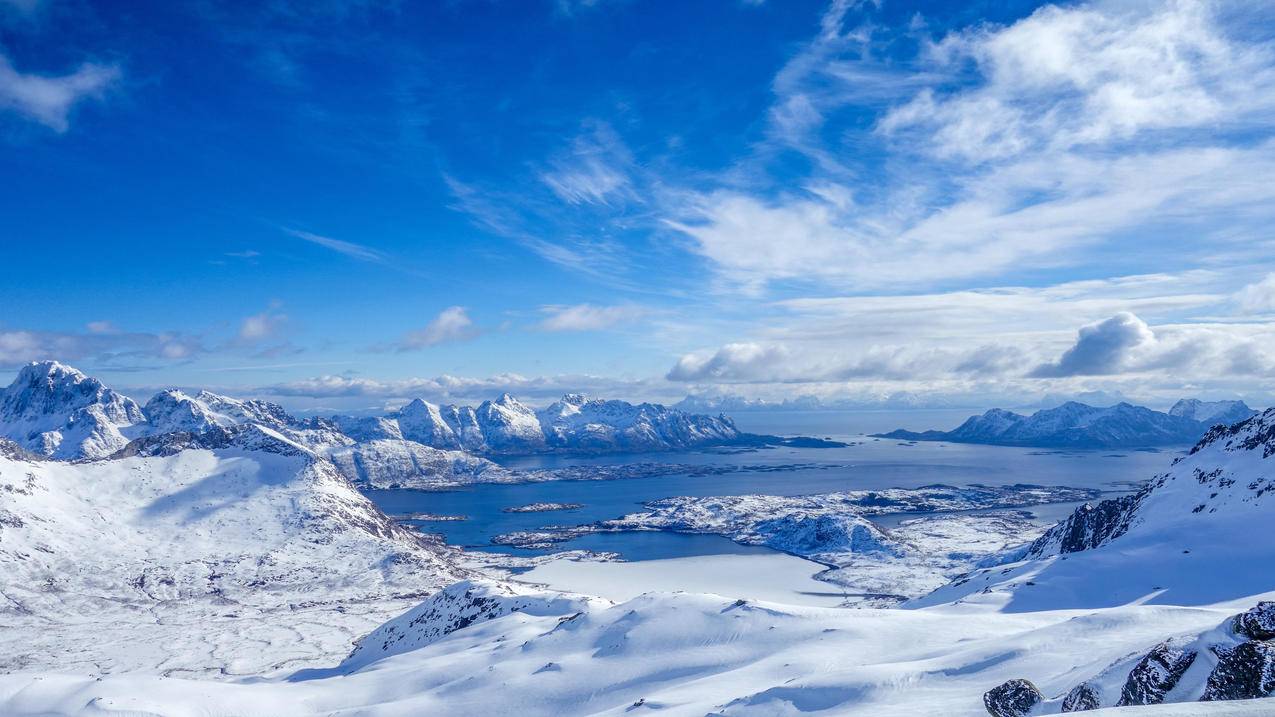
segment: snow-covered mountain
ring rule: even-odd
[[[406,488],[434,488],[480,482],[503,482],[509,480],[511,473],[492,461],[463,451],[438,449],[407,440],[378,439],[360,442],[350,446],[331,450],[329,457],[340,472],[359,487],[377,489]]]
[[[1231,400],[1207,402],[1196,399],[1181,399],[1168,410],[1169,415],[1184,417],[1207,425],[1211,427],[1218,424],[1229,425],[1248,419],[1257,412],[1241,400]]]
[[[372,505],[326,459],[269,427],[249,422],[199,433],[172,433],[140,438],[110,460],[74,463],[30,460],[0,453],[0,570],[5,576],[0,614],[0,670],[41,667],[98,671],[136,669],[257,674],[324,659],[348,641],[432,591],[467,575],[454,565],[454,551],[434,539],[396,525]]]
[[[1031,544],[1013,566],[979,571],[922,599],[918,604],[932,604],[960,599],[1007,601],[1017,609],[1040,609],[1061,604],[1090,607],[1138,601],[1192,605],[1261,593],[1272,588],[1268,572],[1253,567],[1275,561],[1275,544],[1258,528],[1275,522],[1275,408],[1240,423],[1212,428],[1186,455],[1175,461],[1168,471],[1156,476],[1136,494],[1083,506]]]
[[[1089,607],[1120,604],[1206,605],[1264,592],[1272,588],[1268,567],[1275,558],[1275,545],[1267,529],[1275,519],[1275,477],[1270,472],[1275,454],[1275,412],[1275,408],[1236,424],[1212,428],[1188,454],[1134,495],[1082,507],[1029,546],[1022,562],[973,573],[921,601],[931,603],[959,600],[1003,603],[1014,612],[1047,607]],[[1261,602],[1239,614],[1191,635],[1164,631],[1156,642],[1091,674],[1072,675],[1073,687],[1052,697],[1026,676],[1007,681],[986,693],[989,713],[1007,717],[1103,707],[1275,697],[1275,603]],[[1275,714],[1275,704],[1263,708]]]
[[[951,431],[931,431],[918,432],[898,430],[878,435],[885,438],[999,445],[1068,448],[1125,448],[1192,444],[1214,424],[1246,419],[1255,412],[1241,402],[1222,402],[1207,404],[1193,400],[1182,400],[1168,414],[1125,403],[1109,407],[1097,407],[1075,402],[1068,402],[1056,408],[1041,410],[1027,416],[1002,409],[992,409],[979,416],[973,416]]]
[[[401,438],[437,448],[466,450],[479,453],[514,454],[553,451],[585,452],[669,450],[731,443],[743,436],[728,417],[691,414],[655,404],[633,404],[616,400],[591,400],[577,394],[570,394],[539,411],[506,394],[496,400],[483,402],[478,408],[451,405],[439,406],[420,400],[413,401],[395,413],[384,417],[335,419],[345,432],[358,440]]]
[[[0,435],[37,454],[59,459],[90,458],[102,457],[122,448],[137,432],[134,428],[145,421],[143,411],[134,401],[106,387],[99,381],[72,368],[53,361],[30,363],[22,368],[14,382],[0,392]]]

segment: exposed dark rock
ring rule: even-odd
[[[1218,657],[1218,663],[1209,677],[1202,700],[1207,701],[1252,699],[1272,696],[1275,692],[1275,643],[1251,640],[1234,647],[1213,649]]]
[[[1270,640],[1275,639],[1275,602],[1267,601],[1261,601],[1254,607],[1235,617],[1235,631],[1239,634],[1255,640]]]
[[[1140,660],[1131,671],[1122,690],[1117,706],[1161,704],[1194,661],[1197,655],[1195,651],[1182,649],[1166,642],[1158,645]]]
[[[1067,694],[1062,703],[1062,713],[1085,711],[1098,709],[1100,705],[1098,693],[1088,682],[1076,686]]]
[[[1054,554],[1066,554],[1095,548],[1112,539],[1124,534],[1127,530],[1143,495],[1140,493],[1102,501],[1096,504],[1087,503],[1079,507],[1067,518],[1053,527],[1031,544],[1027,554],[1030,558]]]
[[[1043,701],[1043,695],[1035,685],[1026,679],[1012,679],[986,692],[983,697],[984,706],[993,717],[1027,717],[1035,707]]]

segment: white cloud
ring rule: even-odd
[[[1264,279],[1244,287],[1237,293],[1235,298],[1242,311],[1251,314],[1269,313],[1275,311],[1275,273],[1267,275]]]
[[[1248,44],[1227,36],[1214,15],[1215,4],[1182,0],[1157,6],[1137,5],[1122,10],[1117,4],[1071,7],[1046,6],[1009,27],[980,27],[947,35],[928,54],[939,70],[949,71],[972,61],[984,82],[945,93],[928,89],[883,117],[878,129],[887,134],[908,133],[909,141],[927,142],[940,157],[958,157],[977,162],[1016,156],[1028,150],[1061,149],[1130,139],[1140,133],[1237,123],[1251,114],[1270,110],[1275,82],[1270,48]]]
[[[89,322],[86,327],[90,333],[97,334],[107,334],[116,333],[120,330],[111,322],[105,320]]]
[[[555,399],[566,393],[583,392],[596,396],[638,399],[652,395],[652,383],[641,380],[629,380],[581,374],[569,374],[530,377],[511,373],[479,378],[461,377],[446,375],[430,378],[380,379],[351,376],[323,376],[260,387],[259,391],[270,395],[303,398],[335,398],[368,397],[395,399],[423,398],[434,401],[479,401],[494,398],[504,393],[510,393],[527,400],[545,401]]]
[[[1161,5],[1112,3],[1046,8],[1007,27],[983,25],[947,35],[913,63],[878,60],[873,27],[843,28],[850,3],[832,3],[818,35],[777,75],[769,125],[775,142],[811,157],[813,168],[805,179],[777,181],[764,170],[742,183],[734,172],[722,176],[718,187],[671,193],[664,223],[691,240],[689,246],[730,282],[757,294],[772,282],[852,283],[857,288],[894,288],[1007,275],[1028,269],[1095,264],[1099,252],[1119,252],[1155,237],[1158,246],[1181,246],[1183,261],[1215,260],[1223,242],[1232,247],[1261,239],[1275,217],[1275,147],[1268,139],[1275,125],[1275,52],[1225,25],[1208,4],[1185,1]],[[880,119],[867,133],[854,129],[865,110]],[[857,165],[858,145],[885,159]],[[1218,239],[1206,258],[1199,238],[1206,233]]]
[[[571,150],[552,160],[551,169],[541,174],[541,179],[561,200],[570,204],[610,204],[613,200],[634,199],[628,169],[634,160],[617,134],[607,124],[594,122],[586,124],[587,130],[574,140]]]
[[[368,246],[316,234],[300,230],[285,228],[284,232],[294,237],[323,247],[358,260],[373,263],[384,263],[388,260],[385,254]]]
[[[444,343],[467,340],[476,336],[478,332],[477,328],[469,317],[465,308],[460,306],[454,306],[443,310],[428,324],[422,329],[409,333],[399,345],[399,350],[403,351],[420,349]]]
[[[728,382],[758,380],[772,381],[783,380],[781,376],[787,373],[784,365],[790,361],[790,354],[787,348],[781,345],[765,345],[752,342],[728,343],[712,353],[690,354],[683,356],[667,374],[668,379],[674,381],[691,381]]]
[[[86,333],[15,330],[0,330],[0,366],[12,367],[34,360],[52,359],[66,361],[90,360],[99,366],[116,368],[134,363],[139,359],[183,360],[192,358],[207,351],[198,337],[176,332],[148,333],[135,333],[121,332],[108,325],[109,331],[95,331],[91,329]]]
[[[237,342],[242,345],[254,345],[277,337],[288,319],[287,315],[280,311],[281,305],[275,302],[266,310],[260,313],[246,317],[242,320],[237,336]]]
[[[649,312],[642,307],[632,305],[600,306],[589,304],[567,306],[541,306],[541,312],[547,316],[538,325],[542,330],[558,332],[571,331],[594,331],[610,328],[621,324],[635,321],[645,316]]]
[[[101,99],[120,78],[121,72],[117,66],[92,63],[85,63],[73,72],[62,75],[45,75],[19,72],[4,55],[0,55],[0,109],[15,112],[44,125],[57,132],[65,132],[69,127],[69,117],[74,107],[86,99]]]

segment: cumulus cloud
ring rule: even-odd
[[[0,55],[0,110],[7,110],[26,117],[60,133],[68,130],[70,115],[75,106],[86,100],[103,98],[108,90],[119,81],[121,73],[117,66],[92,63],[85,63],[71,73],[60,75],[46,75],[22,72],[16,69],[7,57]]]
[[[460,306],[454,306],[443,310],[428,324],[423,328],[409,333],[398,346],[400,351],[416,350],[444,343],[467,340],[476,337],[479,331],[468,315],[466,309]]]
[[[1037,377],[1057,377],[1112,374],[1120,372],[1129,362],[1131,353],[1144,346],[1155,342],[1155,336],[1146,323],[1131,313],[1123,312],[1101,322],[1082,327],[1079,331],[1076,343],[1064,353],[1057,362],[1040,366],[1031,373]]]
[[[589,304],[581,304],[569,306],[541,306],[541,312],[547,316],[537,325],[543,330],[556,332],[579,331],[593,331],[605,329],[627,322],[631,322],[641,318],[649,312],[642,307],[629,305],[609,306],[600,306]]]
[[[725,344],[714,352],[706,354],[689,354],[680,358],[666,376],[671,381],[743,381],[761,379],[774,380],[783,364],[790,356],[784,346],[769,346],[751,342]]]

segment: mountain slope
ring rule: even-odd
[[[1019,563],[979,571],[914,603],[922,606],[958,600],[996,603],[1015,611],[1070,607],[1096,607],[1137,601],[1160,604],[1199,605],[1265,592],[1272,587],[1268,571],[1257,568],[1275,562],[1275,543],[1264,531],[1275,519],[1275,408],[1241,423],[1211,429],[1190,451],[1134,495],[1084,506],[1030,545]]]
[[[0,610],[0,669],[51,667],[99,672],[130,669],[255,674],[329,659],[358,635],[433,590],[466,575],[452,565],[452,551],[436,541],[391,523],[330,464],[274,430],[252,424],[196,434],[180,433],[138,440],[114,459],[87,463],[38,462],[0,456],[0,568],[6,576]]]
[[[123,447],[135,431],[130,430],[145,421],[142,410],[134,401],[106,387],[99,381],[72,368],[53,361],[34,362],[23,367],[12,384],[0,392],[0,435],[37,454],[60,459],[103,457]]]
[[[1221,402],[1213,405],[1183,400],[1178,402],[1168,414],[1125,403],[1103,408],[1072,402],[1026,416],[1001,409],[992,409],[979,416],[972,416],[954,430],[917,432],[898,430],[878,435],[885,438],[1017,446],[1068,448],[1125,448],[1192,444],[1215,423],[1247,418],[1254,412],[1241,402]]]

